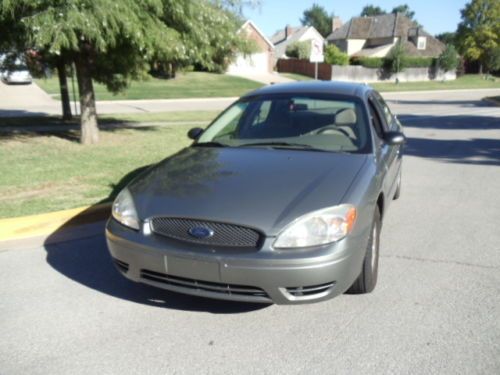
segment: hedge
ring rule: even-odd
[[[354,56],[350,58],[350,65],[359,65],[368,68],[372,68],[377,69],[384,68],[390,65],[387,58],[373,57],[368,57]],[[405,56],[402,60],[402,65],[406,68],[429,68],[435,66],[437,59],[430,57],[413,57]]]
[[[384,58],[370,57],[359,57],[355,56],[350,58],[350,65],[360,65],[367,68],[382,68],[384,65]]]

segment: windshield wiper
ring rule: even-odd
[[[208,141],[210,142],[206,142],[196,143],[192,145],[195,147],[229,147],[227,146],[229,145],[214,141]]]
[[[306,144],[287,142],[260,142],[256,143],[252,143],[242,144],[237,147],[267,146],[272,148],[283,149],[288,149],[309,150],[327,152],[329,151],[327,150],[313,147],[313,146]]]

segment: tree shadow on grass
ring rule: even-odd
[[[244,313],[253,311],[267,307],[267,304],[243,303],[214,300],[174,293],[169,291],[130,281],[124,277],[115,269],[105,243],[104,230],[104,220],[110,216],[109,208],[105,210],[100,209],[105,202],[109,202],[131,181],[151,166],[147,165],[130,172],[112,186],[112,191],[109,197],[71,219],[46,239],[44,247],[47,253],[46,262],[57,271],[74,281],[100,292],[118,298],[141,304],[171,309],[206,312],[221,314]],[[71,238],[73,229],[82,231],[81,224],[87,222],[94,224],[88,224],[83,230],[87,231],[86,238]]]
[[[66,121],[57,116],[38,116],[36,117],[26,117],[4,118],[0,117],[0,140],[15,140],[38,137],[56,137],[73,142],[79,142],[80,138],[80,125],[77,119]],[[153,130],[158,126],[152,125],[145,125],[138,121],[126,121],[111,117],[107,117],[103,119],[99,119],[99,130],[105,132],[113,132],[128,129],[140,131],[149,131]]]

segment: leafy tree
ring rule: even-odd
[[[404,4],[394,7],[391,13],[395,14],[399,13],[402,14],[412,20],[414,20],[415,12],[411,10],[409,6],[407,4]]]
[[[289,57],[301,59],[309,59],[311,51],[311,42],[309,41],[298,41],[300,42],[295,42],[290,44],[287,48],[286,51],[286,55]]]
[[[79,88],[81,111],[81,142],[85,144],[96,143],[98,139],[98,131],[93,80],[103,83],[113,92],[124,90],[132,79],[140,79],[146,76],[150,68],[150,61],[173,66],[195,64],[207,70],[221,71],[241,45],[237,32],[238,20],[228,8],[246,3],[239,0],[139,0],[0,0],[0,49],[12,49],[23,52],[33,50],[46,64],[60,66],[63,73],[66,64],[74,62]]]
[[[119,1],[107,0],[22,0],[12,1],[4,0],[0,6],[0,19],[14,24],[24,37],[25,47],[42,51],[51,56],[61,56],[75,64],[79,90],[81,110],[81,143],[86,144],[96,143],[98,139],[98,131],[93,79],[106,84],[110,90],[117,91],[125,87],[130,79],[142,76],[147,68],[147,60],[154,54],[171,55],[177,53],[178,41],[178,34],[160,21],[162,6],[161,0],[147,0],[143,1],[123,0]]]
[[[452,45],[447,45],[446,48],[438,58],[437,62],[439,67],[446,72],[451,71],[457,69],[457,67],[459,63],[459,56],[454,46]]]
[[[458,43],[460,52],[468,59],[480,62],[480,73],[482,73],[484,68],[488,71],[494,69],[495,61],[495,51],[500,45],[500,2],[497,0],[473,0],[465,6],[461,12],[462,20],[458,27],[457,34]]]
[[[236,51],[240,51],[249,54],[255,50],[255,45],[250,41],[236,33],[242,21],[234,12],[233,8],[247,3],[248,2],[232,1],[225,5],[216,1],[196,0],[163,0],[164,6],[162,21],[168,26],[178,31],[180,35],[182,54],[163,60],[154,60],[161,65],[169,65],[173,77],[178,68],[194,65],[197,69],[220,73],[225,71]]]
[[[435,36],[438,40],[447,45],[456,45],[456,42],[457,36],[455,32],[444,32]]]
[[[360,14],[360,16],[364,17],[367,16],[373,16],[387,14],[387,12],[378,6],[370,5],[366,5],[362,10]]]
[[[341,51],[338,47],[332,44],[333,45],[328,45],[325,49],[325,62],[332,65],[348,65],[349,63],[349,56],[345,53]]]
[[[498,46],[488,53],[486,61],[486,66],[488,66],[490,72],[496,73],[500,72],[500,45]]]
[[[307,26],[313,26],[323,37],[327,37],[331,33],[332,29],[332,24],[333,14],[329,16],[325,8],[317,4],[313,4],[311,8],[307,9],[303,12],[303,16],[301,20],[302,25]]]

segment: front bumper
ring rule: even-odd
[[[128,229],[111,218],[107,223],[106,236],[109,250],[115,264],[122,274],[131,280],[173,291],[203,297],[238,301],[285,304],[297,304],[323,301],[343,293],[349,288],[360,273],[366,247],[368,236],[348,237],[336,244],[315,249],[295,251],[275,251],[270,247],[275,238],[268,238],[259,250],[214,249],[175,241],[154,234],[148,235]]]

